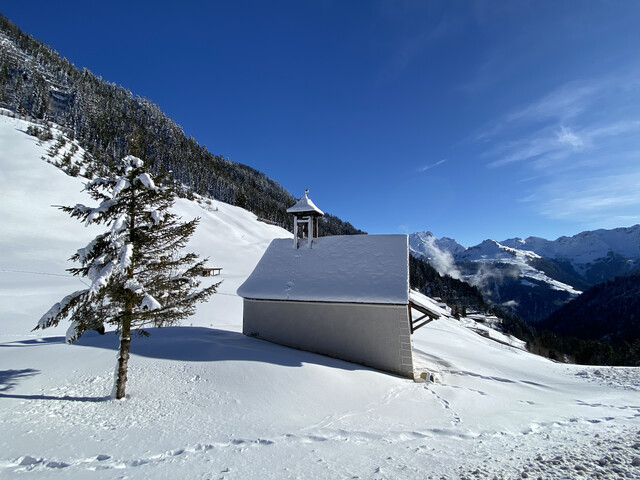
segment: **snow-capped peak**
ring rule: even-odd
[[[640,224],[625,228],[617,228],[609,230],[602,229],[582,232],[571,237],[563,236],[553,241],[531,236],[524,239],[517,238],[505,240],[503,244],[509,246],[533,251],[546,258],[554,258],[567,260],[576,265],[586,264],[613,254],[631,258],[640,258]]]

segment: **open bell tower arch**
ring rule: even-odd
[[[294,205],[287,210],[287,212],[293,214],[294,218],[293,229],[293,248],[296,249],[299,247],[299,237],[307,237],[308,241],[308,247],[311,248],[314,238],[318,238],[319,232],[318,219],[325,214],[308,198],[309,189],[307,189],[304,196]]]

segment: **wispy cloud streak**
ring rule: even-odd
[[[421,173],[436,167],[448,161],[446,160],[448,159],[443,159],[433,164],[423,166],[418,168],[417,171]]]
[[[536,206],[540,214],[550,218],[561,220],[572,219],[576,217],[589,222],[603,222],[608,223],[611,218],[623,217],[640,221],[640,168],[633,171],[594,178],[582,179],[574,181],[564,178],[541,187],[536,195],[537,199]],[[609,226],[620,226],[613,223]]]
[[[556,161],[567,159],[569,156],[579,154],[583,157],[587,157],[598,151],[608,149],[614,157],[623,147],[640,148],[640,142],[636,142],[637,135],[640,131],[640,117],[636,120],[627,120],[601,125],[594,125],[581,129],[576,129],[563,125],[556,127],[546,127],[518,140],[501,143],[491,150],[484,153],[483,157],[494,158],[487,165],[492,168],[504,166],[511,163],[537,159],[544,159]],[[563,164],[557,164],[559,169]],[[626,134],[634,134],[630,136]]]
[[[590,83],[576,81],[565,84],[539,100],[518,111],[513,112],[505,117],[506,123],[546,120],[551,119],[558,119],[562,121],[567,121],[577,117],[588,109],[589,107],[606,88],[608,82],[597,81]]]
[[[608,218],[640,218],[640,204],[640,112],[630,106],[640,103],[640,83],[628,74],[589,81],[576,81],[565,84],[526,106],[499,119],[475,139],[482,150],[480,154],[490,169],[510,167],[519,176],[535,179],[522,194],[522,202],[528,203],[539,215],[558,220],[604,221]]]

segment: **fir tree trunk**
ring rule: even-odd
[[[120,344],[116,375],[115,390],[115,399],[121,399],[125,397],[125,390],[127,378],[128,363],[129,357],[131,338],[130,333],[131,323],[131,319],[129,315],[126,315],[123,321],[120,339]]]
[[[133,293],[125,289],[124,293],[125,299],[125,311],[122,322],[121,334],[115,386],[115,399],[121,399],[125,397],[125,392],[127,377],[128,364],[131,340],[131,327],[133,308]],[[135,219],[135,212],[136,202],[135,193],[132,188],[128,204],[129,222],[129,242],[134,245]],[[127,278],[131,280],[134,276],[133,260],[127,271]],[[129,175],[129,182],[133,183],[132,175]]]

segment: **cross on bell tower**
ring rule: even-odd
[[[288,213],[292,213],[294,217],[294,229],[293,248],[298,249],[298,238],[300,234],[304,239],[305,233],[308,238],[308,247],[311,248],[313,238],[317,238],[319,233],[318,224],[318,219],[325,214],[308,198],[308,188],[304,196],[294,205],[286,210]]]

